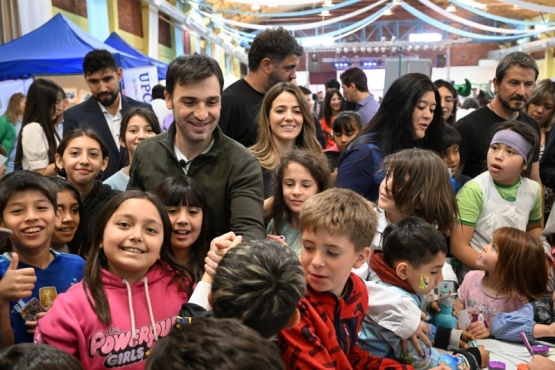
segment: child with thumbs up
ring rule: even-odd
[[[47,178],[31,171],[17,171],[0,179],[0,227],[10,230],[11,234],[6,231],[4,235],[9,234],[10,251],[0,255],[0,346],[4,347],[16,343],[33,342],[33,334],[37,321],[52,304],[57,295],[66,291],[72,285],[80,281],[83,276],[84,261],[79,255],[61,254],[50,249],[51,240],[56,224],[62,222],[57,205],[57,190],[53,183]]]

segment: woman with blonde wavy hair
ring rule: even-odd
[[[271,176],[279,164],[281,158],[295,148],[302,148],[317,153],[321,153],[322,149],[316,138],[316,131],[311,111],[301,90],[293,84],[288,82],[283,82],[275,85],[267,92],[261,105],[258,118],[259,126],[257,142],[249,148],[261,165],[263,170],[264,186],[264,195],[267,199],[271,194]]]

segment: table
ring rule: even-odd
[[[527,363],[531,358],[523,343],[507,342],[494,339],[483,339],[476,341],[490,351],[490,360],[504,362],[506,365],[506,370],[516,370],[518,364]],[[555,361],[555,349],[553,344],[541,341],[537,341],[533,343],[547,345],[550,349],[549,356],[551,360]]]

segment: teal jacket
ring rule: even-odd
[[[15,143],[16,131],[15,124],[10,121],[6,115],[2,115],[0,118],[0,145],[5,149],[7,154],[9,154],[11,150]]]

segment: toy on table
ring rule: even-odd
[[[506,365],[504,362],[498,361],[489,361],[488,364],[488,369],[491,370],[504,370],[506,369]]]
[[[541,355],[545,357],[548,357],[549,351],[549,347],[544,345],[533,345],[532,348],[534,354]]]

